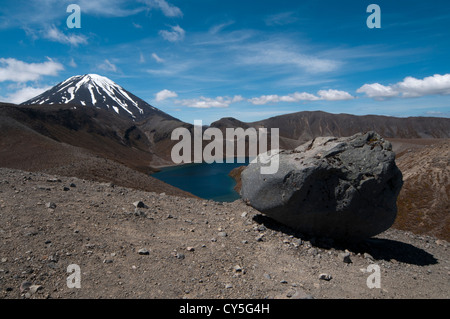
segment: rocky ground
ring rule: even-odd
[[[138,298],[197,299],[248,298],[252,299],[273,298],[293,299],[306,298],[380,298],[384,299],[405,298],[446,299],[450,297],[450,262],[449,243],[435,238],[392,229],[365,242],[354,244],[346,244],[318,238],[308,238],[274,222],[241,202],[221,203],[192,198],[176,197],[78,179],[0,168],[0,298]],[[67,266],[77,264],[81,271],[81,288],[67,288]],[[368,288],[369,265],[378,265],[380,270],[380,288]],[[140,200],[146,207],[135,208]]]

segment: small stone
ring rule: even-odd
[[[47,202],[49,203],[46,203],[46,207],[50,209],[55,209],[57,207],[55,203],[51,202]]]
[[[365,254],[363,255],[365,259],[367,259],[371,261],[374,261],[374,257],[367,253],[363,253]]]
[[[231,289],[233,287],[232,284],[226,284],[225,288],[227,289]]]
[[[32,285],[31,287],[30,285],[29,292],[32,294],[34,294],[40,290],[41,290],[44,288],[40,285]]]
[[[289,297],[292,299],[315,299],[309,294],[308,294],[304,291],[300,289],[295,289],[294,293]]]
[[[280,283],[282,284],[286,284],[289,283],[285,280],[281,280]]]
[[[138,217],[145,217],[143,218],[147,217],[147,214],[145,212],[141,211],[136,208],[134,212],[134,215]]]
[[[257,236],[256,239],[257,242],[262,242],[264,237],[264,234],[261,234]]]
[[[236,264],[233,268],[235,272],[242,272],[242,270],[241,266],[237,265]]]
[[[343,252],[345,253],[340,253],[339,255],[339,259],[345,263],[352,263],[350,256],[350,253],[348,252]]]
[[[6,258],[2,258],[1,261],[3,263],[5,263],[9,260]]]
[[[103,263],[108,264],[114,263],[113,262],[113,260],[109,259],[105,259],[103,262]]]
[[[262,231],[266,231],[268,229],[263,225],[258,225],[260,226],[256,227],[256,230],[262,232]]]
[[[132,204],[137,208],[148,208],[147,204],[146,206],[142,201],[137,201]]]
[[[192,252],[196,251],[195,250],[195,248],[193,247],[187,247],[186,250]]]
[[[302,239],[297,239],[293,241],[294,245],[301,246],[303,243]]]
[[[176,256],[176,258],[181,260],[185,259],[185,255],[181,253],[178,253],[174,256]]]
[[[68,187],[63,187],[63,191],[68,191],[71,189]]]
[[[23,292],[28,291],[33,284],[32,283],[28,281],[24,281],[20,286],[20,291]]]
[[[445,242],[442,240],[439,239],[435,241],[436,244],[440,246],[446,246]]]
[[[219,232],[218,235],[218,236],[222,237],[226,237],[229,235],[227,233],[222,231],[223,232]]]
[[[330,281],[332,278],[332,276],[328,274],[324,273],[323,273],[319,275],[319,279],[321,280]]]
[[[71,188],[75,188],[76,186],[76,184],[72,183],[69,185]]]
[[[247,212],[243,212],[241,215],[242,219],[243,218],[247,217]]]
[[[141,249],[139,249],[138,252],[139,255],[149,255],[150,253],[147,249],[143,248]]]
[[[54,183],[61,182],[61,180],[57,178],[51,178],[46,180],[48,181],[46,182]]]

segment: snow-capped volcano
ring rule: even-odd
[[[94,107],[111,110],[122,116],[129,117],[136,120],[144,119],[156,113],[165,117],[171,117],[159,110],[127,91],[111,80],[105,77],[95,74],[87,74],[85,75],[73,76],[55,86],[42,94],[23,103],[23,105],[38,104],[68,104]]]

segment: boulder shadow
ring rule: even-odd
[[[336,240],[329,238],[323,238],[310,236],[299,232],[264,215],[258,214],[252,218],[257,223],[263,225],[267,228],[293,237],[305,241],[309,241],[311,245],[323,249],[348,250],[356,254],[358,253],[362,254],[366,253],[371,255],[375,261],[381,260],[390,261],[392,260],[413,265],[424,266],[437,264],[438,260],[431,254],[422,249],[410,244],[398,241],[388,239],[376,238],[376,237],[356,242],[342,241]]]

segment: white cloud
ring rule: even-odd
[[[204,108],[202,109],[211,108],[227,108],[230,104],[239,102],[244,100],[243,96],[238,95],[233,97],[221,97],[221,96],[214,98],[209,98],[201,96],[200,98],[188,99],[181,100],[176,102],[182,105],[193,108]]]
[[[159,63],[163,63],[165,60],[159,57],[156,53],[152,53],[153,60],[154,58],[155,60],[155,61]]]
[[[178,94],[176,92],[165,89],[157,93],[156,94],[156,101],[159,102],[160,102],[169,98],[173,98],[178,97]]]
[[[49,22],[60,21],[65,21],[68,15],[65,9],[68,4],[75,3],[79,5],[81,9],[82,15],[91,15],[103,17],[126,17],[131,16],[151,10],[156,10],[161,11],[166,17],[182,17],[183,13],[179,8],[169,3],[165,0],[140,0],[136,1],[118,0],[79,0],[75,1],[71,0],[42,0],[38,1],[16,1],[7,5],[13,8],[1,13],[8,13],[0,18],[0,29],[5,28],[29,26],[46,26]]]
[[[60,31],[54,26],[53,26],[42,32],[44,38],[48,40],[65,44],[68,44],[73,46],[77,46],[81,44],[87,44],[87,39],[85,36],[81,35],[67,35]]]
[[[272,40],[236,47],[239,53],[237,57],[237,61],[246,65],[254,65],[273,66],[277,67],[279,71],[292,71],[293,69],[300,69],[309,73],[323,73],[336,71],[340,67],[342,63],[336,60],[321,57],[317,55],[302,53],[302,48],[298,48],[294,45],[286,42],[281,39],[279,40]]]
[[[320,96],[321,100],[333,101],[350,100],[355,98],[350,94],[348,92],[330,89],[328,90],[322,90],[318,91],[318,95]]]
[[[161,10],[166,17],[182,17],[183,15],[182,11],[177,7],[170,4],[167,1],[163,0],[140,0],[146,4],[151,8],[156,8]]]
[[[240,95],[236,95],[236,97],[235,95],[231,101],[231,103],[237,103],[242,101],[245,99]]]
[[[140,54],[139,63],[145,63],[146,62],[145,57],[141,51]]]
[[[4,102],[19,104],[37,96],[50,89],[51,87],[36,88],[34,87],[24,87],[20,89],[4,98],[3,97]]]
[[[389,86],[385,86],[378,83],[373,83],[375,84],[366,84],[364,85],[355,92],[360,93],[365,93],[367,97],[376,99],[377,100],[381,100],[385,98],[387,98],[394,97],[399,95],[399,92]]]
[[[170,42],[175,42],[183,40],[185,36],[185,30],[184,30],[178,25],[174,26],[171,26],[171,30],[173,31],[164,30],[160,30],[159,33],[164,39]]]
[[[247,101],[255,105],[264,105],[270,103],[289,102],[287,103],[306,101],[312,101],[325,100],[329,101],[348,100],[355,98],[347,92],[343,91],[333,90],[321,90],[318,92],[318,96],[305,92],[302,93],[296,92],[295,93],[283,96],[275,95],[265,95],[258,97],[252,98]]]
[[[213,35],[215,35],[227,27],[235,23],[234,21],[230,21],[228,22],[216,25],[210,28],[209,33]]]
[[[303,101],[315,101],[321,99],[316,96],[312,94],[304,92],[302,93],[300,93],[296,92],[288,96],[290,98],[294,100],[292,102]],[[290,102],[292,101],[287,100],[284,101],[289,102]]]
[[[98,69],[109,72],[117,72],[118,70],[115,64],[111,63],[108,59],[105,59],[103,64],[98,65]]]
[[[427,77],[423,79],[418,79],[411,77],[407,77],[401,82],[396,84],[396,88],[401,92],[403,97],[418,97],[428,95],[446,95],[450,94],[450,74],[441,75],[436,74],[433,76]]]
[[[0,58],[0,82],[7,81],[20,82],[35,81],[39,79],[43,76],[54,76],[58,75],[59,71],[61,71],[65,68],[61,64],[53,61],[52,59],[48,58],[48,61],[41,63],[28,63],[12,58]]]
[[[69,66],[73,67],[73,68],[77,67],[77,65],[73,58],[72,58],[70,62],[69,61]]]
[[[280,102],[280,96],[276,95],[264,95],[262,96],[250,99],[248,101],[255,105],[264,105],[270,103],[276,103]]]
[[[90,0],[78,0],[77,4],[81,7],[82,13],[98,15],[103,16],[120,17],[124,17],[133,15],[143,11],[145,8],[141,6],[132,8],[125,8],[129,6],[126,0],[98,0],[94,1]],[[46,0],[46,2],[52,2],[56,4],[60,4],[61,0]],[[72,1],[66,1],[69,3],[73,3]]]
[[[265,20],[266,25],[270,26],[274,26],[278,25],[280,26],[290,24],[295,22],[299,19],[295,15],[297,14],[294,12],[282,12],[284,13],[280,13],[268,16]]]
[[[378,83],[370,84],[366,84],[357,90],[357,93],[365,93],[367,97],[377,99],[382,99],[399,96],[404,98],[419,97],[430,95],[450,95],[450,74],[440,75],[436,74],[434,75],[423,79],[419,79],[412,77],[407,77],[401,82],[387,86],[382,85]]]

